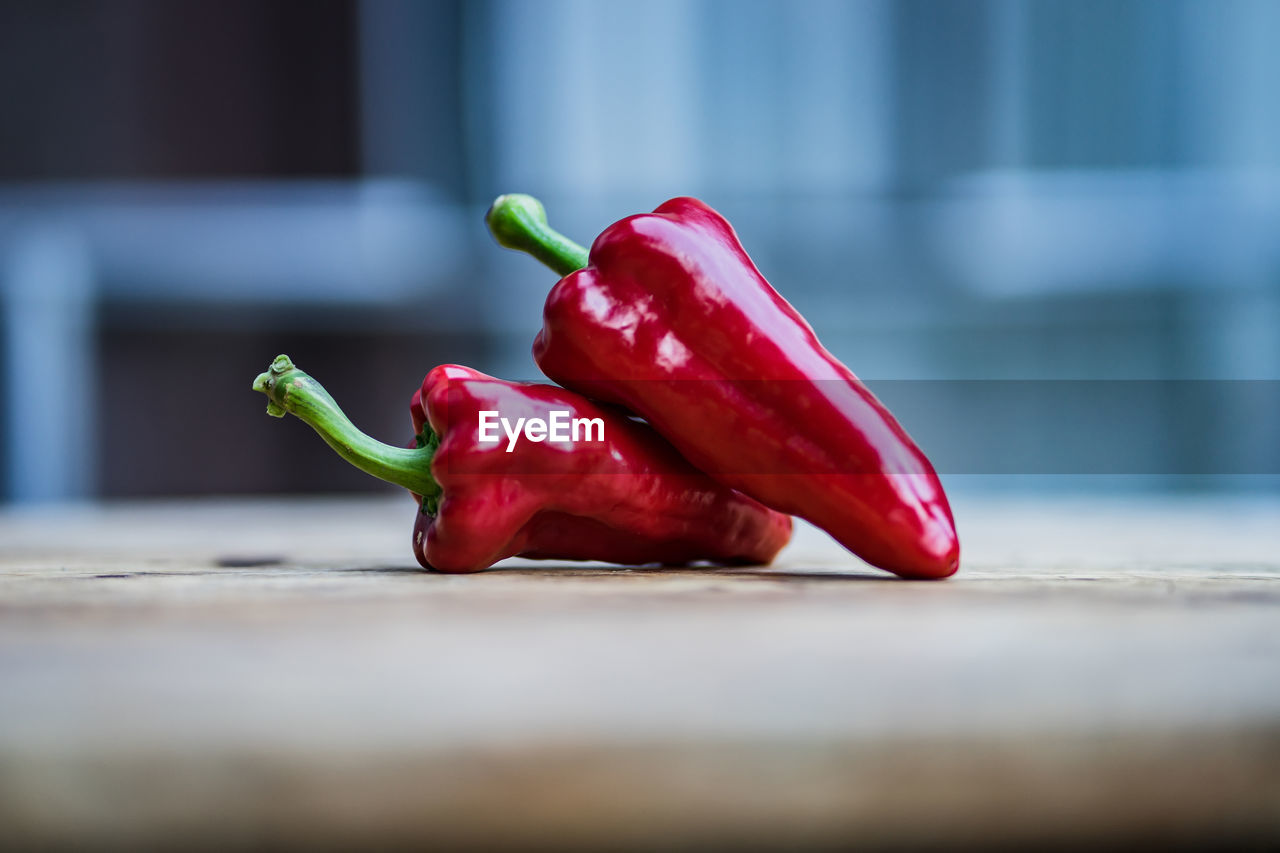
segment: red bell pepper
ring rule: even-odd
[[[412,546],[422,567],[447,572],[475,572],[511,555],[537,559],[599,560],[623,564],[684,564],[699,561],[727,564],[769,563],[789,539],[792,519],[726,487],[696,470],[649,426],[559,387],[506,382],[465,367],[445,364],[430,371],[410,402],[417,447],[403,448],[383,444],[358,431],[322,386],[281,354],[252,386],[269,397],[268,413],[281,417],[290,412],[312,426],[345,460],[376,477],[407,488],[420,502]],[[523,418],[599,421],[563,442],[530,428],[514,443],[503,428],[480,434],[481,411],[505,418],[511,423]],[[481,441],[495,432],[497,442]]]
[[[848,368],[822,347],[808,323],[758,272],[727,220],[696,198],[673,198],[651,213],[626,217],[601,233],[588,252],[548,226],[543,205],[527,195],[500,196],[485,217],[500,245],[529,252],[564,277],[550,291],[533,353],[548,378],[589,397],[625,406],[644,417],[690,461],[720,481],[774,509],[808,519],[867,562],[907,578],[942,578],[958,570],[959,546],[951,510],[934,468],[897,421]]]

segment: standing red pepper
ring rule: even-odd
[[[589,397],[623,405],[643,416],[699,468],[774,509],[809,519],[869,563],[908,578],[942,578],[958,568],[959,545],[950,508],[934,468],[894,418],[852,372],[822,347],[809,325],[761,276],[725,219],[696,198],[675,198],[650,213],[627,217],[604,230],[588,251],[549,228],[542,205],[530,196],[508,195],[497,198],[486,219],[500,245],[529,252],[564,277],[547,296],[543,328],[534,342],[534,358],[548,377]]]
[[[446,572],[475,572],[511,555],[542,559],[598,560],[624,564],[711,562],[726,564],[769,563],[789,539],[792,521],[698,472],[648,426],[554,386],[510,383],[455,364],[432,369],[410,403],[418,447],[406,449],[383,444],[356,430],[324,388],[282,354],[252,385],[269,397],[268,413],[281,417],[290,412],[312,426],[345,460],[372,475],[410,490],[421,502],[414,530],[414,553],[423,567]],[[537,418],[600,419],[568,442],[528,437],[514,441],[494,424],[499,441],[485,443],[480,433],[480,412],[515,420]]]

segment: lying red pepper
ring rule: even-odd
[[[414,530],[414,552],[422,567],[447,572],[475,572],[511,555],[537,559],[598,560],[623,564],[684,564],[699,561],[727,564],[769,563],[790,538],[791,520],[699,473],[647,425],[554,386],[510,383],[458,365],[444,365],[431,370],[410,403],[418,447],[402,448],[382,444],[357,430],[322,386],[281,354],[252,386],[269,397],[268,413],[281,417],[290,412],[312,426],[343,458],[367,473],[410,490],[421,502]],[[487,411],[486,422],[537,418],[543,421],[586,419],[576,441],[539,440],[531,426],[516,443],[494,422],[498,442],[481,442],[480,413]]]
[[[895,419],[849,369],[823,348],[806,320],[762,278],[725,218],[697,199],[676,197],[649,214],[630,216],[605,229],[588,252],[549,227],[541,204],[527,195],[500,196],[485,217],[499,244],[531,253],[565,278],[551,289],[533,352],[538,365],[552,380],[590,397],[622,405],[643,416],[699,468],[770,507],[809,519],[867,562],[908,578],[942,578],[958,569],[959,546],[951,510],[934,468]]]

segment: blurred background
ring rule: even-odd
[[[579,0],[45,0],[0,0],[0,291],[3,497],[11,502],[139,495],[374,490],[380,485],[343,464],[298,421],[270,421],[249,383],[281,351],[326,384],[359,426],[391,443],[409,439],[407,400],[431,365],[456,361],[513,379],[538,376],[528,351],[553,274],[491,243],[481,217],[494,195],[518,190],[542,197],[556,226],[585,244],[609,223],[678,195],[697,195],[727,215],[766,277],[811,320],[826,344],[883,395],[953,483],[1003,481],[1034,489],[1121,481],[1146,488],[1275,489],[1280,465],[1280,101],[1280,5],[1269,0],[968,0],[946,4],[924,0],[650,0],[644,4]]]

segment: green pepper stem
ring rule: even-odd
[[[427,442],[427,446],[411,449],[387,445],[368,436],[355,427],[326,390],[309,375],[295,367],[287,355],[280,355],[253,383],[253,390],[263,392],[269,398],[267,413],[276,417],[293,414],[311,426],[337,453],[354,466],[377,478],[405,488],[426,498],[437,496],[442,491],[430,472],[435,442]]]
[[[491,206],[485,217],[487,225],[498,243],[507,248],[528,253],[563,277],[586,266],[588,262],[588,250],[548,226],[545,208],[536,198],[523,194],[507,194],[498,197]]]

